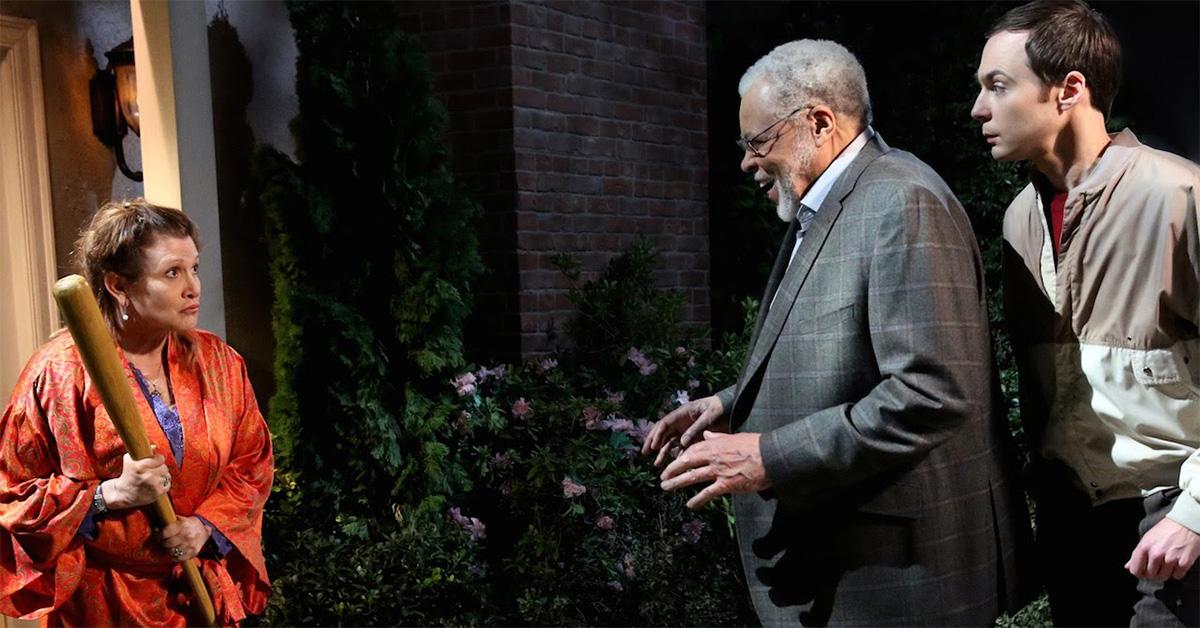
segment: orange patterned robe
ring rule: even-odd
[[[37,351],[23,371],[0,421],[0,613],[37,619],[52,625],[91,625],[183,626],[200,622],[182,571],[152,536],[153,506],[113,511],[95,517],[99,534],[91,542],[78,535],[99,481],[120,476],[125,449],[86,372],[70,335],[62,332]],[[273,479],[272,449],[267,426],[258,408],[241,357],[218,337],[205,332],[196,332],[195,362],[189,367],[179,342],[168,340],[170,376],[184,434],[183,464],[174,459],[168,440],[127,365],[126,373],[150,441],[165,458],[173,480],[170,494],[177,516],[204,516],[232,543],[233,549],[221,559],[198,558],[221,625],[233,625],[264,610],[271,591],[261,546],[262,511]]]

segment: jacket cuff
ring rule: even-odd
[[[819,477],[823,472],[825,466],[817,453],[810,448],[795,446],[808,440],[808,425],[803,421],[797,421],[774,430],[760,434],[760,451],[766,476],[770,480],[774,494],[782,501],[789,502],[801,501],[813,491],[805,488],[822,485]]]
[[[1174,504],[1168,513],[1167,517],[1194,532],[1200,535],[1200,503],[1187,492],[1183,491],[1176,499]]]
[[[728,413],[732,411],[732,406],[736,396],[736,384],[720,391],[715,394],[722,404],[723,411],[728,418]]]

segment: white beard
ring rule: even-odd
[[[816,148],[814,143],[802,141],[797,142],[792,161],[788,166],[782,169],[775,181],[779,197],[776,208],[777,216],[783,223],[789,223],[795,219],[800,207],[800,198],[795,189],[791,174],[795,171],[807,172],[810,168],[816,153]]]
[[[789,223],[794,220],[800,205],[800,200],[797,195],[792,184],[790,176],[790,172],[783,172],[780,177],[776,182],[779,198],[776,208],[777,216],[783,223]]]

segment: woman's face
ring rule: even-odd
[[[164,235],[156,238],[142,250],[142,277],[127,285],[125,306],[129,319],[124,325],[133,325],[152,332],[187,332],[196,328],[200,304],[201,286],[199,274],[199,253],[192,238]]]

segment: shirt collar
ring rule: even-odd
[[[817,178],[800,201],[802,205],[808,207],[814,211],[818,210],[835,183],[858,155],[866,144],[875,134],[874,130],[869,126],[859,134]]]

